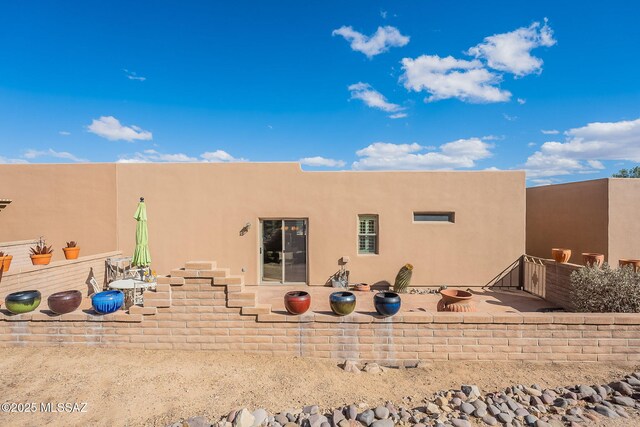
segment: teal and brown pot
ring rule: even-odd
[[[5,298],[5,306],[11,313],[16,314],[28,313],[36,309],[39,305],[41,301],[41,293],[36,290],[28,290],[26,291],[17,292],[9,294]]]
[[[338,291],[340,292],[335,292],[330,295],[330,306],[332,310],[335,314],[340,316],[344,316],[348,315],[354,311],[356,304],[356,296],[352,292],[344,291]]]

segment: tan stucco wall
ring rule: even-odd
[[[3,197],[16,200],[0,216],[4,229],[5,214],[26,200],[50,207],[54,199],[60,204],[54,211],[44,210],[52,217],[34,231],[35,217],[11,215],[13,232],[0,240],[19,240],[41,234],[61,241],[73,234],[93,253],[117,249],[130,254],[134,248],[135,222],[132,218],[139,196],[145,196],[149,215],[150,247],[155,268],[162,274],[190,259],[216,259],[220,267],[229,267],[234,274],[244,273],[247,284],[256,284],[259,276],[259,218],[309,218],[309,282],[322,285],[338,267],[338,258],[350,256],[351,280],[372,283],[383,280],[392,282],[400,266],[408,262],[415,265],[412,285],[483,285],[524,253],[525,225],[524,172],[302,172],[298,164],[238,163],[234,164],[144,164],[41,166],[0,166],[0,177],[4,182],[18,179],[20,174],[29,174],[22,184]],[[378,214],[380,219],[380,254],[357,256],[357,214]],[[455,211],[456,224],[441,223],[416,224],[412,222],[412,211]],[[92,235],[77,232],[78,225],[86,228],[84,216],[76,212],[73,220],[65,218],[62,211],[71,211],[74,203],[84,199],[88,206],[80,211],[86,215],[89,209],[101,219],[89,222]],[[84,176],[90,187],[77,184],[77,193],[59,189],[72,170]],[[32,184],[32,170],[48,175],[48,189],[44,191]],[[248,222],[252,224],[249,232],[241,237],[238,232]],[[49,192],[62,192],[59,197],[51,197]]]
[[[527,235],[526,250],[527,254],[551,259],[551,249],[555,247],[572,249],[571,263],[582,264],[582,252],[589,252],[605,253],[605,260],[608,255],[608,179],[600,179],[573,183],[527,188],[526,193],[526,223]]]
[[[640,179],[635,179],[611,178],[609,181],[609,251],[611,263],[617,265],[618,260],[622,258],[632,258],[636,259],[640,258]]]
[[[12,199],[12,203],[0,212],[0,242],[29,240],[44,236],[48,244],[54,247],[53,261],[64,259],[63,248],[66,241],[76,240],[81,248],[81,255],[95,254],[113,251],[117,248],[115,231],[116,227],[116,193],[115,164],[94,164],[90,165],[0,165],[0,198]]]

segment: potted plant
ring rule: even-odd
[[[50,263],[53,251],[52,247],[50,246],[47,247],[45,241],[42,239],[40,239],[38,244],[34,247],[30,248],[31,255],[30,255],[33,265],[47,265]]]
[[[12,256],[1,251],[0,252],[0,269],[4,272],[8,271],[10,267],[11,263],[13,257]]]
[[[77,242],[73,241],[69,241],[71,242],[66,242],[66,246],[63,250],[66,259],[69,260],[77,259],[79,255],[80,247],[77,246]]]

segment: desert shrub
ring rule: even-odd
[[[601,268],[593,267],[585,267],[575,271],[571,275],[571,298],[575,311],[582,312],[605,312],[636,313],[640,312],[640,273],[635,272],[631,266],[613,269],[606,263]]]

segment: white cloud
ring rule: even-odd
[[[181,153],[161,153],[155,150],[150,149],[135,153],[129,156],[121,156],[117,163],[141,163],[164,162],[171,162],[175,163],[188,162],[231,162],[246,161],[246,159],[239,158],[235,158],[226,152],[221,150],[202,153],[199,157],[194,157]]]
[[[409,170],[432,169],[440,170],[444,169],[469,168],[474,167],[477,161],[491,156],[492,145],[483,141],[479,138],[471,138],[458,140],[441,145],[438,151],[427,151],[433,147],[424,147],[416,143],[410,144],[397,144],[378,142],[372,144],[356,152],[360,159],[352,164],[352,168],[358,170],[374,170],[387,169],[396,170],[400,169]]]
[[[590,123],[585,126],[568,130],[565,134],[565,142],[548,141],[543,144],[538,151],[528,158],[525,167],[530,177],[565,175],[575,173],[594,173],[603,169],[602,160],[618,160],[640,162],[640,118],[635,120],[614,122],[598,122]]]
[[[299,162],[304,165],[312,166],[317,167],[344,167],[346,163],[342,160],[337,160],[323,157],[319,156],[313,157],[308,157],[300,159]]]
[[[25,151],[23,157],[27,159],[34,159],[40,157],[49,157],[67,160],[74,162],[88,162],[88,160],[78,157],[68,152],[59,152],[54,150],[50,148],[51,149],[45,150],[39,150],[29,149]]]
[[[521,98],[517,98],[517,100],[518,104],[522,105],[526,104],[526,99]]]
[[[536,146],[538,144],[534,142],[529,142],[527,145],[530,147]]]
[[[404,83],[405,88],[416,92],[425,91],[431,95],[425,99],[425,103],[444,99],[455,98],[468,102],[477,103],[506,102],[510,99],[511,93],[496,86],[502,81],[500,76],[485,69],[480,61],[476,60],[468,61],[454,58],[450,56],[442,58],[436,55],[423,55],[414,59],[408,57],[401,60],[404,73],[400,78]]]
[[[142,82],[146,80],[146,77],[138,76],[136,72],[127,70],[128,69],[123,69],[127,78],[131,80],[141,81]]]
[[[503,113],[503,116],[506,120],[511,121],[516,121],[518,118],[518,116],[512,116],[505,113]]]
[[[378,109],[390,113],[396,113],[403,110],[404,108],[397,104],[391,103],[387,101],[386,97],[376,90],[370,85],[367,83],[359,82],[349,86],[348,89],[351,93],[351,99],[358,99],[363,101],[369,107]],[[391,118],[401,118],[396,115],[392,115]],[[405,113],[403,117],[407,117]]]
[[[368,36],[356,31],[350,26],[343,26],[331,32],[333,36],[339,35],[343,37],[349,42],[351,47],[354,51],[358,51],[364,54],[369,58],[387,51],[392,47],[402,47],[409,43],[410,37],[402,35],[397,28],[390,26],[378,27],[377,31],[372,35]]]
[[[25,164],[29,163],[27,160],[14,158],[9,158],[1,156],[0,157],[0,164]]]
[[[386,19],[388,15],[388,12],[384,10],[381,10],[380,12],[380,16],[384,19]]]
[[[222,150],[217,150],[213,152],[205,152],[200,156],[204,161],[209,162],[244,162],[249,160],[242,158],[236,158],[226,152]]]
[[[389,118],[394,119],[406,118],[409,115],[406,113],[395,113],[388,116]]]
[[[555,135],[561,133],[557,130],[541,130],[541,134],[542,133],[546,135]]]
[[[135,125],[129,126],[122,125],[119,120],[112,116],[102,116],[98,119],[93,119],[92,123],[88,126],[88,131],[102,137],[112,141],[121,140],[132,142],[135,140],[152,140],[152,133],[142,129]]]
[[[486,37],[483,42],[468,50],[467,54],[477,58],[486,60],[489,67],[500,71],[512,73],[518,78],[532,73],[541,73],[543,61],[531,55],[532,50],[539,47],[551,47],[557,42],[553,37],[553,32],[547,23],[546,17],[542,26],[539,22],[535,22],[528,27],[519,28],[511,32]]]
[[[71,133],[67,131],[59,131],[58,133],[60,134],[58,135],[67,136],[71,135]]]

